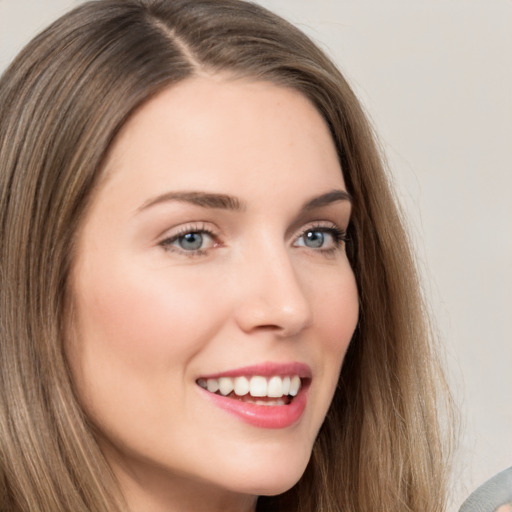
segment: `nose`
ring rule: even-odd
[[[237,278],[238,301],[235,311],[235,318],[238,325],[244,332],[248,333],[256,331],[272,331],[280,337],[291,337],[298,334],[312,324],[313,315],[310,301],[301,284],[299,277],[288,252],[283,246],[281,251],[257,251],[255,257],[246,260],[241,274]]]

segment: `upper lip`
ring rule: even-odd
[[[201,375],[201,379],[217,379],[223,377],[232,377],[251,376],[255,375],[267,377],[274,376],[291,376],[296,375],[303,379],[311,379],[312,373],[310,366],[304,363],[296,362],[283,363],[269,362],[265,362],[265,363],[247,366],[216,373],[205,375]]]

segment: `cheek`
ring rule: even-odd
[[[333,274],[323,282],[323,286],[317,286],[312,294],[314,298],[315,326],[320,330],[323,349],[332,356],[336,356],[336,360],[341,362],[357,324],[359,311],[359,301],[356,282],[352,270],[347,270],[337,275]]]
[[[199,314],[207,303],[210,309],[218,307],[220,316],[221,305],[216,302],[212,303],[210,286],[189,275],[186,281],[166,276],[166,272],[153,273],[131,268],[129,272],[122,272],[122,268],[103,276],[99,271],[82,280],[76,287],[81,292],[76,298],[78,327],[81,343],[87,345],[99,344],[97,349],[117,353],[119,358],[137,361],[141,367],[144,362],[150,363],[153,370],[155,364],[165,366],[187,357],[200,349],[203,341],[216,326],[214,322],[207,322],[204,315]],[[209,320],[216,315],[208,315]]]
[[[315,322],[319,357],[322,361],[323,375],[321,382],[319,380],[313,385],[322,387],[317,393],[323,398],[318,403],[317,413],[319,417],[324,417],[332,399],[338,382],[339,374],[348,347],[357,325],[359,313],[359,300],[356,282],[352,271],[347,270],[325,281],[321,289],[315,286],[314,301]]]
[[[190,379],[190,362],[208,343],[217,331],[224,317],[225,306],[218,301],[211,301],[214,283],[205,283],[201,276],[186,275],[186,279],[170,273],[168,269],[156,270],[133,266],[129,270],[121,265],[104,270],[99,265],[81,268],[74,286],[74,319],[67,351],[74,382],[83,407],[89,416],[106,438],[151,454],[158,447],[146,444],[157,436],[172,444],[179,432],[175,416],[178,410],[184,423],[191,423],[193,416],[193,387],[185,385]],[[207,306],[209,315],[202,314]]]
[[[136,425],[140,418],[152,419],[155,426],[165,416],[176,409],[186,410],[188,388],[182,386],[188,377],[188,364],[205,346],[217,330],[224,316],[222,303],[211,301],[212,285],[190,275],[184,280],[174,275],[171,280],[168,271],[154,272],[132,266],[129,273],[121,265],[108,272],[96,267],[95,272],[81,272],[75,287],[75,318],[72,338],[68,346],[68,357],[79,396],[89,415],[101,424],[111,423],[112,432],[122,423]],[[202,314],[207,306],[209,315]]]

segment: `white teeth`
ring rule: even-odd
[[[233,379],[225,377],[223,377],[218,380],[219,388],[220,391],[222,395],[226,396],[232,392],[234,388],[234,386]]]
[[[299,377],[294,375],[291,379],[290,385],[290,389],[289,394],[292,396],[296,396],[300,388],[301,382]]]
[[[263,397],[267,396],[267,382],[265,377],[259,376],[253,376],[250,381],[250,392],[251,396],[256,397]]]
[[[248,379],[245,377],[237,377],[234,381],[234,388],[235,394],[239,396],[243,396],[249,393],[250,388]]]
[[[238,396],[242,396],[249,395],[256,398],[264,397],[279,398],[289,395],[293,397],[297,395],[302,385],[301,379],[298,375],[284,377],[278,376],[272,376],[268,378],[261,376],[256,376],[248,377],[242,376],[234,378],[226,377],[222,377],[218,379],[200,379],[196,382],[202,387],[213,393],[220,392],[224,397],[233,392]]]
[[[208,379],[206,383],[206,389],[211,392],[214,393],[218,391],[219,389],[219,384],[217,380],[215,379]]]
[[[283,378],[282,387],[282,391],[283,395],[288,395],[290,390],[290,382],[291,380],[289,376]]]
[[[283,396],[283,383],[281,378],[276,376],[275,377],[271,377],[268,382],[267,396],[279,398]]]

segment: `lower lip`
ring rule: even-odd
[[[246,423],[260,428],[279,429],[290,427],[300,419],[305,409],[307,400],[307,390],[304,386],[293,399],[290,404],[284,405],[258,405],[219,395],[201,389],[212,402],[220,408],[236,416]]]

